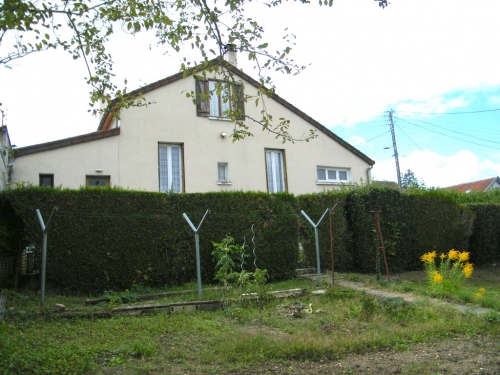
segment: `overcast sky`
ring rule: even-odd
[[[297,76],[274,76],[278,94],[352,144],[376,162],[372,174],[375,179],[393,181],[397,179],[392,139],[389,129],[388,110],[394,110],[394,125],[401,172],[411,169],[428,186],[443,187],[500,175],[500,0],[392,0],[389,7],[381,10],[373,0],[335,0],[331,8],[321,7],[313,0],[313,4],[288,4],[263,12],[255,9],[254,17],[264,25],[271,47],[277,46],[286,27],[298,36],[292,57],[300,64],[310,64],[306,70]],[[14,63],[12,69],[0,69],[0,97],[12,143],[20,147],[96,131],[98,120],[88,114],[89,88],[85,83],[86,69],[83,61],[74,61],[66,52],[51,51],[29,56]],[[129,89],[134,89],[178,72],[181,58],[188,53],[165,55],[159,50],[146,47],[151,41],[147,36],[131,38],[116,36],[110,46],[116,65],[117,84],[127,78]],[[250,65],[240,56],[239,65],[249,74],[255,76]],[[0,51],[7,45],[4,39]]]

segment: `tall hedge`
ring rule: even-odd
[[[196,279],[195,237],[193,231],[181,214],[186,213],[196,228],[208,208],[210,212],[199,231],[202,277],[204,282],[213,282],[214,264],[211,254],[213,247],[211,241],[219,242],[227,235],[233,236],[238,243],[246,242],[251,256],[248,260],[247,268],[267,268],[271,279],[278,280],[289,278],[294,271],[297,260],[297,208],[295,198],[288,194],[272,195],[257,193],[167,194],[106,189],[87,189],[76,191],[53,189],[29,188],[2,193],[1,199],[7,202],[24,225],[24,246],[35,244],[37,264],[40,268],[40,257],[42,233],[35,211],[39,208],[46,222],[55,206],[59,208],[48,230],[47,283],[62,290],[89,293],[96,293],[104,290],[129,288],[135,283],[150,285],[171,285]]]
[[[469,209],[434,191],[420,190],[410,193],[402,193],[397,190],[390,188],[371,186],[351,190],[346,201],[346,216],[349,235],[349,242],[348,247],[353,257],[353,267],[359,272],[373,272],[379,269],[381,260],[375,225],[375,211],[379,212],[380,224],[385,250],[390,271],[396,272],[421,268],[419,257],[425,252],[435,250],[439,252],[446,252],[453,248],[458,248],[463,251],[467,250],[468,240],[474,215]]]
[[[304,264],[316,268],[316,249],[314,228],[300,212],[304,211],[316,225],[326,209],[334,208],[334,213],[327,215],[319,226],[320,260],[322,270],[331,269],[331,250],[333,246],[335,271],[384,272],[375,224],[375,212],[379,215],[384,247],[391,273],[421,268],[420,256],[428,251],[446,252],[453,248],[471,252],[472,263],[479,264],[497,260],[500,256],[500,207],[497,203],[500,194],[462,195],[437,189],[417,190],[402,193],[398,190],[370,185],[296,197],[288,194],[269,195],[264,193],[238,192],[195,194],[170,194],[107,189],[66,190],[46,188],[26,188],[0,192],[0,258],[13,255],[17,262],[16,273],[20,268],[20,253],[26,246],[35,245],[37,266],[40,270],[42,233],[35,211],[39,209],[46,223],[54,207],[58,207],[48,232],[47,282],[49,286],[71,292],[98,293],[104,290],[130,288],[134,283],[155,286],[179,284],[196,279],[195,235],[183,216],[185,212],[196,228],[207,211],[211,210],[199,231],[203,283],[213,283],[214,263],[212,256],[213,242],[219,242],[226,236],[232,236],[238,244],[245,244],[249,256],[245,269],[252,271],[255,267],[268,269],[271,280],[283,280],[292,276],[299,261],[299,242],[304,248]],[[495,204],[483,204],[491,199]]]
[[[331,191],[318,194],[302,195],[297,198],[300,210],[305,212],[315,225],[317,224],[327,209],[331,210],[326,215],[318,226],[319,243],[320,253],[320,264],[322,269],[332,269],[332,248],[334,257],[333,262],[333,267],[336,271],[343,272],[352,270],[353,259],[351,253],[347,251],[346,247],[348,234],[345,217],[345,202],[347,194],[345,191]],[[299,222],[300,227],[300,242],[303,248],[304,254],[304,266],[313,267],[317,268],[317,260],[315,234],[315,229],[307,219],[301,214]]]
[[[478,265],[495,263],[500,261],[500,204],[471,204],[469,206],[476,216],[474,223],[469,245],[469,250],[473,256],[471,261]]]

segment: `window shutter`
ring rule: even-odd
[[[234,110],[236,110],[237,116],[237,120],[245,120],[244,98],[244,94],[243,85],[242,83],[235,85],[236,95],[236,101],[234,104]]]
[[[209,81],[195,80],[196,84],[196,92],[197,114],[198,116],[207,117],[210,115],[209,97],[208,82]]]

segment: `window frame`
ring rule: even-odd
[[[214,79],[207,79],[201,80],[196,78],[196,90],[197,116],[204,117],[216,120],[230,120],[229,116],[224,112],[228,110],[231,111],[241,111],[238,115],[237,120],[245,120],[243,82],[236,82],[232,83]],[[212,113],[213,101],[216,101],[217,113]],[[232,100],[232,91],[237,90],[236,100]],[[217,83],[222,83],[221,91],[217,94]],[[227,102],[223,102],[225,97],[224,93],[227,89]]]
[[[272,194],[284,192],[288,192],[287,174],[286,169],[286,165],[285,150],[273,149],[265,149],[266,180],[267,188],[268,193]],[[274,168],[269,169],[270,163],[275,167],[274,164],[276,161],[273,155],[280,155],[280,161],[279,159],[281,170],[280,181],[282,186],[280,190],[276,179],[278,171]],[[268,157],[270,154],[271,160]],[[270,171],[272,174],[271,176]]]
[[[229,175],[229,170],[228,163],[226,162],[218,162],[217,165],[217,184],[220,185],[231,185],[231,183]],[[218,169],[222,167],[224,168],[224,175],[225,179],[220,179],[220,173],[219,175],[220,169]]]
[[[85,178],[86,182],[85,186],[88,187],[95,188],[110,187],[111,185],[110,180],[110,176],[108,175],[86,175]],[[101,179],[105,180],[106,184],[104,185],[90,185],[90,180],[93,179]]]
[[[54,187],[54,174],[42,173],[40,173],[39,176],[39,186],[52,187]],[[48,185],[42,184],[42,180],[45,178],[49,178],[50,180],[50,185]]]
[[[350,168],[331,167],[321,166],[317,166],[316,171],[317,180],[316,181],[317,184],[347,184],[351,183],[351,173]],[[322,168],[325,172],[325,180],[319,179],[318,172]],[[328,175],[328,171],[333,171],[336,175],[336,179],[330,179]],[[344,180],[340,179],[340,172],[346,172],[346,179]]]
[[[174,170],[173,172],[172,157],[172,148],[179,148],[179,167],[178,165],[179,177],[178,175],[179,186],[178,190],[172,190],[176,193],[181,193],[185,191],[184,168],[184,159],[183,144],[171,143],[162,143],[158,143],[158,172],[159,192],[163,192],[165,193],[171,191],[172,187],[173,181],[172,181]],[[162,160],[161,149],[163,148],[167,149],[167,169],[166,184],[172,186],[167,188],[164,188],[162,180]]]

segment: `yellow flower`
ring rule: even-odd
[[[441,283],[443,280],[443,276],[436,271],[435,273],[434,271],[433,277],[433,281],[436,283]]]
[[[436,251],[432,251],[434,252],[428,252],[421,256],[421,260],[425,263],[430,263],[434,262],[435,257],[437,256]]]
[[[484,288],[480,288],[479,291],[479,293],[483,294],[486,293],[486,289]]]
[[[483,294],[478,292],[478,293],[475,294],[475,298],[478,299],[479,299],[483,298]]]
[[[470,259],[469,258],[470,253],[468,252],[462,252],[460,253],[459,254],[459,260],[462,262],[466,262]]]
[[[455,260],[459,259],[460,253],[459,251],[453,249],[448,252],[448,256],[451,260]]]
[[[464,264],[462,271],[466,278],[468,278],[472,275],[474,268],[473,269],[473,264],[469,263],[465,263],[467,264]]]
[[[442,260],[446,259],[447,255],[443,253],[440,254],[440,259]]]

